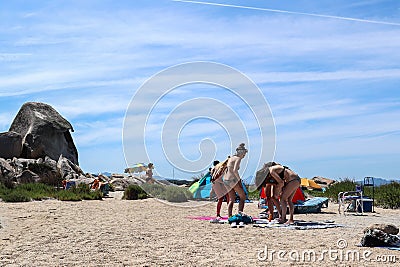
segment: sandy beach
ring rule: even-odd
[[[340,215],[337,211],[338,205],[333,203],[320,214],[295,215],[295,220],[318,221],[331,220],[347,226],[339,228],[304,230],[292,230],[281,228],[257,228],[250,225],[243,228],[231,229],[228,224],[212,224],[207,221],[189,219],[188,216],[214,216],[216,202],[199,207],[185,208],[168,205],[153,199],[135,201],[121,200],[122,192],[113,192],[110,197],[100,201],[63,202],[55,200],[49,200],[24,203],[8,203],[0,202],[0,222],[2,227],[0,231],[0,266],[7,266],[279,266],[363,266],[381,266],[382,263],[361,261],[337,261],[327,256],[321,262],[293,262],[287,257],[290,251],[314,250],[317,254],[329,249],[338,249],[337,243],[341,238],[348,243],[342,250],[357,250],[361,254],[368,250],[372,253],[369,258],[375,260],[376,256],[397,255],[397,262],[386,263],[386,266],[400,266],[400,252],[381,248],[361,248],[356,246],[361,240],[363,228],[373,223],[390,223],[398,225],[399,211],[376,208],[376,213],[368,213],[364,216]],[[261,251],[265,251],[265,245],[269,249],[287,251],[286,258],[263,259]],[[245,205],[245,213],[257,217],[260,211],[255,202]],[[225,203],[222,211],[226,213]]]

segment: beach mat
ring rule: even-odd
[[[280,228],[294,230],[303,230],[324,229],[341,227],[345,227],[345,225],[337,224],[336,224],[331,221],[326,222],[306,221],[295,221],[295,223],[290,225],[280,224],[275,220],[270,222],[264,223],[261,222],[253,224],[253,227],[266,228]]]
[[[211,223],[217,223],[221,224],[228,223],[228,217],[221,217],[221,219],[217,220],[217,217],[213,216],[189,216],[187,217],[188,219],[204,221],[209,221]]]
[[[228,217],[221,217],[221,219],[217,220],[217,217],[213,216],[189,216],[187,217],[188,219],[204,221],[208,221],[211,223],[217,223],[221,224],[228,223]],[[268,220],[264,219],[257,218],[253,218],[255,224],[256,223],[268,223]]]

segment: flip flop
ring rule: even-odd
[[[234,223],[231,223],[231,228],[237,228],[237,226],[238,226],[236,222],[232,222]]]
[[[238,227],[241,228],[245,227],[244,222],[239,222],[239,223]]]
[[[211,220],[210,219],[210,223],[219,223],[220,222],[220,218],[215,218]]]
[[[284,224],[288,221],[286,220],[282,220],[278,219],[277,222],[277,224]]]

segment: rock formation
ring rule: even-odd
[[[8,132],[0,133],[0,182],[8,187],[12,187],[16,184],[37,182],[41,182],[59,187],[64,179],[74,181],[77,183],[75,184],[84,183],[88,184],[93,182],[96,176],[83,172],[78,163],[78,153],[72,138],[70,131],[74,131],[72,125],[53,108],[48,104],[33,102],[28,102],[23,105],[14,119]],[[110,177],[99,175],[103,180],[108,182],[119,190],[123,190],[131,184],[141,184],[145,183],[144,179],[130,175],[119,175],[115,174]]]
[[[0,133],[0,158],[7,158],[11,159],[14,157],[18,157],[21,155],[22,151],[22,136],[18,133],[10,131],[8,132]]]
[[[1,151],[3,151],[3,158],[10,158],[15,157],[31,159],[45,158],[47,156],[54,160],[58,160],[61,154],[62,155],[78,166],[78,153],[70,133],[73,129],[72,125],[64,118],[51,106],[43,103],[29,102],[22,106],[12,123],[8,133],[2,133],[3,140],[0,138]],[[22,141],[20,155],[17,155],[19,151],[18,141]]]

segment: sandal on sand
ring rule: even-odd
[[[288,220],[278,219],[277,222],[279,224],[285,224],[287,221]]]
[[[241,228],[243,228],[245,226],[244,223],[245,222],[239,222],[239,223],[238,227]]]
[[[237,228],[237,226],[238,226],[236,222],[232,222],[234,223],[231,223],[231,228]]]

